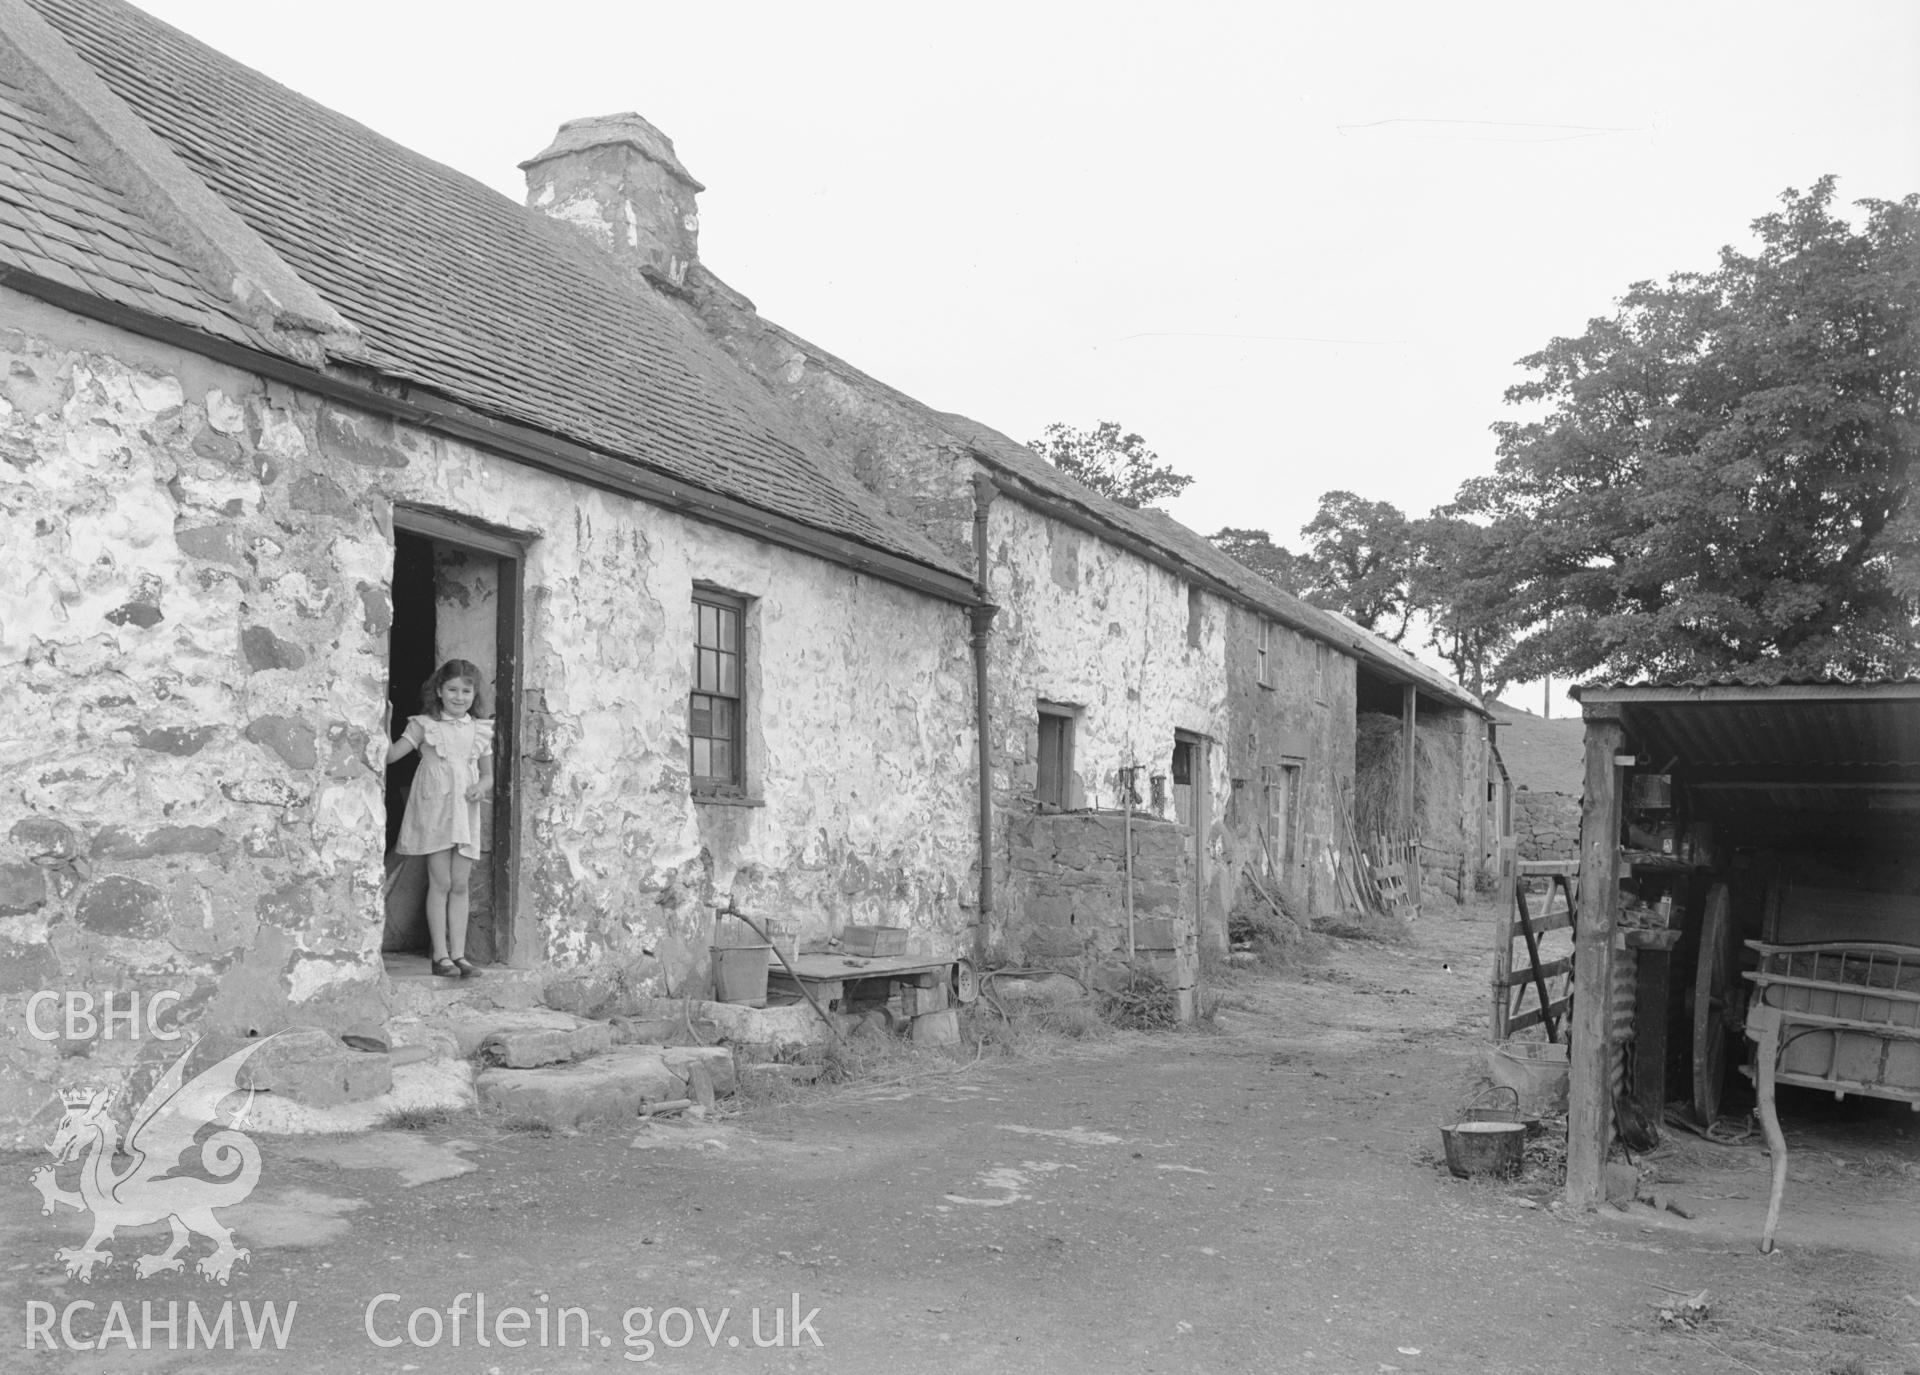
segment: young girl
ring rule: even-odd
[[[423,714],[410,717],[402,735],[391,743],[386,758],[389,765],[416,749],[422,753],[396,844],[397,853],[426,856],[429,882],[426,906],[434,974],[447,977],[480,977],[481,970],[465,957],[471,867],[479,855],[481,802],[490,795],[493,775],[493,722],[472,714],[479,706],[481,671],[470,661],[455,658],[442,665],[422,687]]]

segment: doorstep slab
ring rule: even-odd
[[[668,1067],[662,1047],[616,1046],[604,1054],[576,1063],[529,1069],[488,1068],[476,1077],[475,1088],[482,1105],[500,1112],[557,1127],[571,1127],[587,1121],[636,1118],[643,1104],[683,1097],[686,1080]]]

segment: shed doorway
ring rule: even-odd
[[[477,964],[509,963],[512,954],[516,816],[513,762],[516,757],[522,546],[513,539],[432,513],[395,509],[387,685],[391,738],[398,738],[410,717],[423,712],[422,687],[440,665],[453,657],[472,661],[484,677],[483,714],[493,717],[495,738],[493,795],[481,807],[481,857],[471,868],[466,953]],[[430,946],[425,915],[426,859],[394,851],[419,757],[411,752],[387,771],[383,898],[385,928],[381,947],[391,973],[425,973]]]

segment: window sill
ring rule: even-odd
[[[1257,680],[1257,686],[1262,689],[1270,691],[1275,690],[1276,685],[1272,682],[1268,681]]]
[[[742,794],[729,794],[695,791],[690,796],[696,806],[713,806],[747,808],[757,808],[766,806],[765,797]]]

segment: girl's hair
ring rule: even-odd
[[[444,663],[423,685],[422,702],[424,713],[437,719],[441,718],[443,709],[440,694],[441,687],[453,679],[463,679],[474,685],[475,697],[468,713],[475,718],[488,716],[485,695],[485,681],[479,668],[471,661],[455,658]]]

